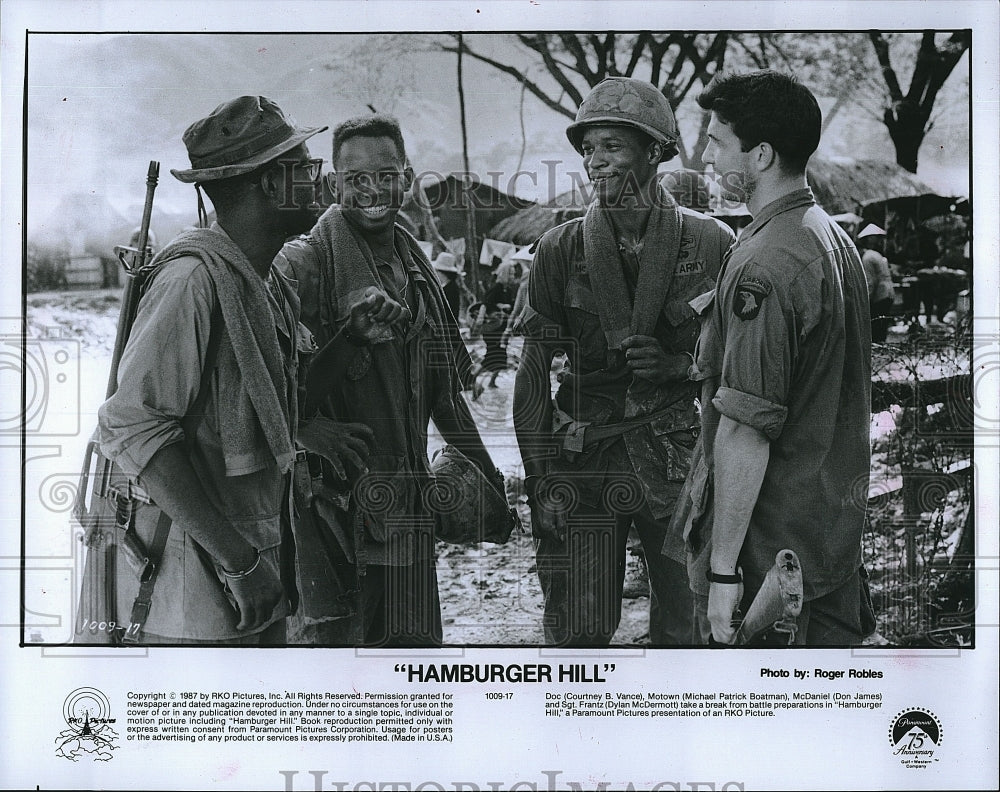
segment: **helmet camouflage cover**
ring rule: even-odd
[[[648,82],[629,77],[609,77],[595,86],[582,102],[577,112],[575,122],[567,128],[566,134],[575,149],[582,154],[582,138],[586,127],[596,125],[624,125],[639,129],[664,146],[664,151],[661,161],[667,161],[675,155],[678,132],[675,118],[667,100],[655,86]]]

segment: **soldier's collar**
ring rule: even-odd
[[[768,222],[776,216],[787,211],[803,206],[815,205],[815,199],[811,189],[807,187],[792,191],[765,205],[744,230],[740,238],[748,238],[756,233]]]

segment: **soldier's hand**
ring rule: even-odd
[[[731,644],[736,636],[732,624],[732,620],[741,599],[743,586],[739,583],[720,583],[712,582],[710,585],[707,615],[710,623],[712,636],[718,643]]]
[[[270,564],[260,558],[255,569],[244,577],[236,578],[227,577],[226,581],[236,601],[239,617],[239,621],[235,628],[240,631],[253,631],[265,625],[273,612],[286,595],[279,579]]]
[[[567,512],[565,506],[557,491],[541,486],[536,486],[538,482],[538,476],[531,476],[526,481],[526,485],[531,517],[531,528],[533,536],[542,537],[561,542],[565,540],[567,529]]]
[[[561,542],[565,540],[566,534],[566,519],[565,514],[559,511],[536,504],[530,507],[532,536],[543,537]]]
[[[626,364],[635,376],[659,385],[674,381],[687,379],[691,358],[685,354],[668,354],[654,337],[642,335],[633,335],[623,340],[621,347],[625,354]]]
[[[301,447],[322,457],[328,461],[336,474],[343,481],[364,471],[374,442],[374,436],[372,430],[364,424],[343,422],[320,416],[300,422],[297,439]]]
[[[353,336],[375,342],[391,337],[392,326],[396,324],[403,325],[410,321],[411,315],[408,309],[388,296],[385,292],[372,285],[366,289],[364,298],[351,305],[347,328],[349,333]]]

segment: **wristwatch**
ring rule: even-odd
[[[735,574],[722,574],[714,573],[710,568],[706,570],[706,577],[709,582],[724,584],[738,584],[742,582],[742,577],[738,572]]]

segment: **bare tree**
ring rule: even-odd
[[[881,73],[888,91],[889,105],[884,108],[882,119],[895,146],[897,164],[911,172],[916,172],[920,147],[931,125],[931,114],[940,89],[971,44],[971,30],[956,31],[939,45],[935,31],[923,31],[909,87],[904,94],[891,57],[889,40],[881,31],[871,31],[869,36],[881,69]]]
[[[588,89],[609,76],[632,76],[649,80],[661,90],[676,110],[690,93],[705,87],[723,68],[774,68],[796,74],[819,95],[834,100],[825,113],[824,129],[842,112],[871,114],[886,126],[896,151],[897,163],[915,173],[919,148],[934,122],[934,106],[941,88],[970,45],[970,31],[937,33],[924,30],[918,46],[911,46],[912,36],[874,31],[815,33],[647,32],[633,33],[521,33],[513,36],[527,57],[522,61],[491,56],[474,36],[465,36],[461,45],[465,54],[515,79],[526,90],[551,109],[572,120]],[[679,153],[683,165],[698,168],[705,143],[706,113],[689,113],[685,106]],[[458,36],[452,35],[435,44],[451,54],[459,50]],[[912,70],[910,85],[904,94],[898,75]]]
[[[456,34],[440,46],[445,51],[455,53],[461,46],[468,56],[486,64],[513,78],[550,109],[572,119],[589,88],[610,76],[633,76],[647,79],[659,88],[674,108],[684,100],[694,86],[706,86],[724,66],[730,33],[643,32],[627,34],[608,32],[588,34],[525,33],[516,35],[516,40],[532,56],[531,65],[541,65],[542,76],[534,77],[530,67],[518,67],[491,57],[475,47],[469,35],[460,40]],[[700,133],[689,147],[679,141],[680,158],[685,165],[698,163],[704,143]]]

